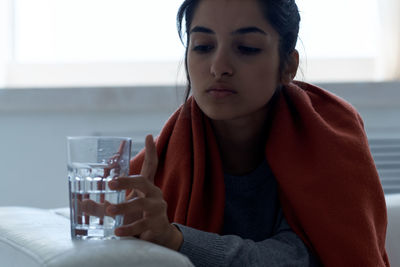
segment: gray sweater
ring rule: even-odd
[[[195,266],[318,266],[316,259],[297,235],[292,230],[285,219],[280,207],[276,181],[267,163],[263,162],[254,172],[244,176],[225,175],[226,198],[223,230],[221,235],[206,232],[178,224],[175,224],[183,234],[184,240],[179,252],[188,256]]]

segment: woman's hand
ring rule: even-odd
[[[136,236],[141,239],[155,243],[175,250],[179,249],[183,241],[182,233],[174,226],[169,221],[167,215],[167,204],[163,197],[161,190],[154,184],[154,177],[156,173],[158,164],[158,157],[154,141],[152,135],[147,135],[145,143],[145,157],[140,175],[125,177],[119,177],[109,182],[110,189],[115,190],[130,190],[131,194],[127,197],[127,201],[123,203],[109,205],[106,212],[111,215],[124,215],[124,225],[115,230],[116,236]]]

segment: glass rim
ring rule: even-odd
[[[124,140],[131,141],[132,139],[131,137],[115,136],[66,136],[66,139],[69,140],[76,140],[93,139],[100,139],[117,140]]]

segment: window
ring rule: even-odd
[[[183,82],[178,75],[179,70],[183,70],[180,66],[184,53],[184,48],[179,39],[176,29],[175,16],[181,1],[177,0],[161,1],[121,0],[9,0],[9,26],[12,40],[10,50],[13,56],[7,61],[6,85],[18,87],[75,86],[132,85],[169,85]]]
[[[0,28],[0,35],[7,41],[0,46],[0,87],[48,87],[127,85],[173,85],[185,83],[182,63],[184,48],[177,35],[175,19],[177,10],[183,0],[153,0],[149,1],[137,0],[2,0],[0,4],[0,10],[4,24]],[[297,78],[309,81],[372,81],[386,78],[379,75],[380,59],[382,28],[379,10],[379,0],[297,0],[302,18],[299,43],[297,47],[301,56],[301,70]]]
[[[298,48],[301,56],[301,69],[304,73],[304,79],[320,80],[324,81],[347,80],[376,80],[376,59],[378,58],[379,34],[379,21],[377,0],[297,0],[302,19],[300,28]]]
[[[28,63],[55,62],[63,63],[84,62],[109,62],[113,61],[120,62],[164,62],[180,60],[184,49],[180,43],[176,30],[175,15],[181,1],[177,0],[161,1],[123,0],[15,0],[15,29],[15,60],[19,62]]]

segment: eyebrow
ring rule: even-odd
[[[241,35],[251,33],[257,33],[265,35],[267,35],[267,33],[259,28],[257,27],[252,26],[248,27],[240,28],[230,33],[233,35]],[[212,30],[208,28],[201,26],[196,26],[189,32],[192,33],[197,32],[201,33],[214,34],[216,33]]]

